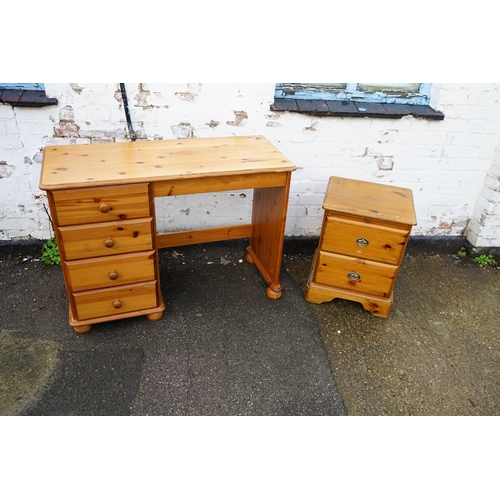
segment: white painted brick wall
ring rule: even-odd
[[[491,167],[488,172],[481,192],[478,198],[468,230],[468,240],[476,247],[484,247],[488,248],[500,246],[500,143],[496,151]]]
[[[127,88],[131,117],[139,140],[174,139],[178,137],[202,137],[263,134],[299,168],[293,173],[286,230],[289,236],[319,236],[323,213],[321,206],[329,177],[333,175],[407,187],[413,190],[418,222],[412,235],[454,235],[467,234],[474,245],[500,246],[498,183],[500,175],[500,84],[437,84],[432,87],[431,104],[446,115],[444,121],[433,121],[408,117],[397,119],[314,117],[293,113],[270,112],[274,94],[274,83],[206,83],[148,84],[130,83]],[[58,105],[42,108],[13,108],[9,105],[0,105],[0,240],[35,238],[44,239],[50,236],[50,228],[43,206],[47,199],[38,186],[43,148],[47,145],[123,141],[129,140],[118,84],[46,84],[47,96],[58,98]],[[251,192],[234,192],[156,200],[159,231],[178,230],[246,222],[251,214]]]

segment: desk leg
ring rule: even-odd
[[[91,323],[90,325],[76,326],[73,327],[76,333],[81,334],[85,334],[89,332],[92,328],[92,327]]]
[[[277,300],[282,296],[282,287],[279,282],[282,257],[284,234],[291,174],[287,174],[287,184],[283,186],[267,188],[256,188],[254,191],[252,221],[253,229],[249,247],[247,247],[247,261],[255,264],[268,284],[267,295],[270,299]]]
[[[159,312],[153,313],[147,315],[147,318],[151,321],[157,321],[162,318],[163,312],[163,311]]]

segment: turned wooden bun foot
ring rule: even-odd
[[[251,253],[247,253],[246,256],[246,261],[251,264],[255,264],[255,262],[251,255],[249,254]]]
[[[147,318],[151,321],[156,321],[162,318],[163,312],[161,311],[162,312],[152,313],[147,315]]]
[[[86,325],[82,326],[75,326],[74,329],[76,333],[81,334],[85,334],[89,332],[91,330],[92,326],[93,325]]]
[[[267,297],[273,300],[278,300],[282,295],[282,289],[281,289],[278,291],[273,290],[271,287],[268,287],[266,291]]]

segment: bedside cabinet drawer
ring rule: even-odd
[[[154,263],[155,251],[128,254],[112,257],[104,257],[67,262],[63,263],[68,273],[71,289],[75,292],[86,290],[96,289],[154,280],[155,278],[155,270]]]
[[[137,218],[142,218],[150,216],[149,197],[149,184],[140,184],[138,185],[131,185],[84,189],[79,189],[55,191],[52,193],[56,208],[56,212],[59,226],[63,226],[86,223],[126,220]]]
[[[325,224],[323,238],[320,244],[321,250],[397,265],[400,261],[406,247],[409,230],[378,225],[373,223],[363,222],[354,219],[338,218],[334,216],[327,216],[325,220]]]
[[[151,282],[122,286],[96,291],[86,291],[72,294],[75,302],[77,319],[80,321],[92,318],[96,318],[115,315],[154,308],[157,307],[156,285],[156,281]]]
[[[389,297],[392,291],[398,267],[382,263],[353,258],[351,257],[319,251],[318,258],[314,280],[317,283],[382,297]]]
[[[114,223],[90,224],[58,228],[62,237],[66,260],[72,260],[142,251],[151,250],[153,246],[152,235],[152,218]]]

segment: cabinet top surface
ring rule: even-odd
[[[417,224],[412,193],[410,189],[393,186],[337,177],[330,177],[326,195],[323,204],[323,209],[386,221],[413,225]]]
[[[293,171],[296,167],[267,140],[262,136],[244,136],[242,137],[205,138],[118,143],[54,146],[45,146],[40,181],[40,190],[52,190],[143,182],[150,182],[183,178],[199,178],[229,175]]]

